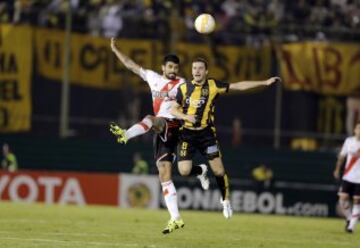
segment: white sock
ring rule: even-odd
[[[351,209],[351,204],[349,200],[339,200],[339,204],[344,215],[346,219],[350,221],[351,217],[352,207]]]
[[[180,214],[178,209],[177,196],[175,187],[172,181],[169,181],[161,183],[162,187],[162,190],[166,205],[169,212],[172,220],[175,220],[180,219]]]
[[[153,125],[152,121],[148,118],[144,118],[142,121],[137,123],[132,126],[126,131],[125,135],[127,139],[128,140],[140,135],[142,135],[148,132],[152,126]]]
[[[349,228],[353,230],[354,229],[357,222],[360,216],[360,204],[354,204],[352,210],[351,218],[350,221]]]

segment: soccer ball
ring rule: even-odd
[[[195,20],[195,23],[194,23],[196,31],[202,34],[208,34],[214,31],[215,27],[215,19],[209,14],[204,13],[204,14],[199,15]]]

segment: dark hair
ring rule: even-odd
[[[208,63],[205,59],[201,57],[199,57],[195,58],[192,62],[192,63],[199,62],[203,63],[204,64],[206,69],[208,69]]]
[[[168,62],[172,62],[176,64],[179,64],[180,62],[180,60],[178,56],[174,54],[169,54],[165,56],[163,60],[163,65],[164,65]]]

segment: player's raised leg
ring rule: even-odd
[[[120,143],[126,144],[129,140],[133,138],[144,134],[148,132],[153,126],[154,120],[156,117],[149,115],[148,115],[141,121],[135,124],[128,129],[126,130],[121,128],[118,124],[114,123],[110,123],[110,132],[113,134],[117,137],[117,142]]]

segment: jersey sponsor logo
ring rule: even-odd
[[[152,97],[155,98],[159,98],[164,99],[168,97],[168,91],[152,91]]]
[[[186,104],[191,105],[189,106],[196,108],[200,108],[204,103],[205,105],[206,99],[204,97],[200,97],[202,98],[196,100],[188,98],[186,100]]]
[[[169,82],[160,89],[162,90],[152,90],[153,104],[153,108],[155,115],[157,115],[163,102],[167,102],[171,100],[170,99],[169,93],[171,89],[175,89],[173,88],[178,84],[180,80],[174,80]],[[169,114],[170,115],[169,111],[169,107],[166,111],[168,115]]]

